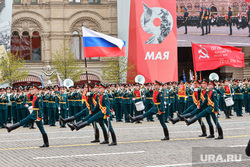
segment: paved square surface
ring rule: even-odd
[[[246,157],[244,151],[250,137],[250,115],[245,113],[243,118],[234,116],[229,120],[224,118],[224,114],[220,115],[219,119],[224,132],[224,139],[220,140],[201,138],[197,136],[201,134],[200,125],[196,122],[190,126],[186,126],[185,122],[180,122],[174,125],[170,123],[167,124],[170,134],[170,141],[160,141],[163,136],[163,131],[156,117],[154,122],[149,122],[143,121],[143,124],[119,123],[113,121],[113,126],[117,136],[118,144],[117,146],[110,147],[106,145],[95,144],[89,143],[94,137],[92,125],[73,133],[69,128],[59,128],[58,124],[54,127],[44,126],[49,136],[50,147],[41,149],[37,147],[43,144],[41,134],[37,128],[32,130],[22,127],[8,134],[5,128],[0,130],[0,166],[4,167],[35,166],[82,166],[86,167],[91,166],[120,167],[136,167],[159,166],[192,166],[192,148],[197,147],[202,147],[206,150],[206,147],[217,147],[236,148],[242,155],[241,162],[227,162],[207,163],[194,162],[193,165],[200,166],[240,166],[238,167],[250,166],[250,158]],[[208,126],[206,126],[208,135],[209,133]],[[216,138],[219,134],[215,132]],[[100,139],[103,140],[102,133]],[[228,151],[226,148],[224,153]]]

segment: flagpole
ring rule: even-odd
[[[88,78],[87,65],[87,61],[85,57],[85,65],[86,77],[87,83],[88,91],[89,93],[89,85]]]

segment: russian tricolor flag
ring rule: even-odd
[[[123,40],[116,38],[100,33],[93,31],[84,27],[82,27],[83,36],[83,40],[84,54],[85,58],[92,57],[113,57],[126,56],[125,43]]]

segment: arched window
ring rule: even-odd
[[[241,11],[244,12],[246,12],[247,8],[246,10],[246,4],[244,3],[242,3],[241,7]]]
[[[32,42],[32,60],[41,60],[41,39],[39,33],[40,32],[35,31],[34,33],[33,31]]]
[[[181,12],[182,12],[186,11],[183,9],[185,9],[185,5],[182,3],[180,6]]]
[[[25,60],[27,60],[32,61],[32,60],[36,61],[40,61],[41,59],[41,39],[39,34],[40,33],[36,31],[31,34],[28,33],[30,32],[24,31],[20,37],[19,33],[16,31],[15,30],[12,34],[11,41],[11,52],[24,59]]]
[[[195,3],[195,11],[199,11],[200,9],[200,4],[199,3]]]
[[[192,4],[190,2],[187,7],[190,12],[192,9]]]

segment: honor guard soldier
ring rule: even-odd
[[[109,131],[110,131],[112,139],[113,140],[111,144],[110,145],[107,137],[106,139],[107,135],[106,137],[107,133],[104,137],[105,137],[105,141],[100,144],[109,144],[109,146],[117,145],[117,143],[115,133],[112,127],[111,122],[110,120],[106,120],[110,117],[110,110],[109,106],[110,106],[107,94],[105,92],[106,86],[102,84],[100,84],[99,87],[99,92],[100,94],[96,102],[97,102],[96,109],[98,109],[98,112],[91,116],[87,120],[81,121],[76,124],[71,125],[69,124],[68,124],[71,129],[76,129],[77,131],[85,127],[91,123],[98,121],[100,125],[104,123],[107,125]]]
[[[204,32],[205,18],[205,11],[202,10],[205,8],[201,7],[201,10],[199,18],[200,23],[202,31],[201,37],[202,36],[204,36]]]
[[[175,111],[175,91],[173,89],[172,82],[169,82],[168,84],[169,94],[170,100],[169,113],[169,117],[172,118],[173,118],[173,115]]]
[[[162,92],[164,96],[164,100],[165,114],[164,113],[165,117],[165,122],[168,123],[169,113],[170,99],[168,87],[167,83],[164,83],[163,87]]]
[[[70,88],[69,86],[70,92],[68,95],[69,107],[69,117],[73,116],[74,114],[74,99],[73,95],[75,91],[75,90],[74,86],[71,86]]]
[[[188,96],[186,104],[186,109],[192,105],[193,103],[193,82],[191,81],[190,80],[189,85],[187,88]]]
[[[32,92],[33,88],[29,86],[27,89],[28,89],[28,93],[25,98],[26,102],[26,104],[29,104],[27,105],[32,106],[33,98],[33,93]],[[35,129],[34,126],[34,122],[31,122],[30,125],[30,129]],[[30,112],[29,111],[25,106],[27,114],[26,117],[29,115],[30,115]],[[42,102],[42,108],[44,111],[44,107]],[[41,97],[42,99],[42,96],[40,93]],[[43,100],[42,101],[43,103]]]
[[[52,126],[57,126],[55,125],[56,119],[56,108],[58,108],[58,106],[56,102],[57,100],[57,96],[54,94],[53,87],[50,87],[48,98],[47,101],[48,99],[48,105],[49,121],[49,125]]]
[[[49,143],[48,139],[47,134],[44,129],[42,122],[42,115],[43,117],[42,108],[42,101],[41,96],[42,95],[38,94],[39,90],[39,87],[35,85],[34,84],[32,94],[34,94],[32,104],[32,106],[28,106],[28,103],[26,106],[29,110],[31,114],[25,118],[21,121],[9,127],[7,126],[4,127],[6,128],[8,132],[12,132],[11,131],[16,129],[25,124],[28,124],[32,122],[36,121],[36,123],[39,129],[42,134],[43,139],[44,143],[44,145],[40,146],[41,148],[44,147],[49,147]]]
[[[57,97],[55,103],[56,103],[55,116],[55,120],[58,121],[59,119],[59,109],[58,111],[59,101]],[[60,94],[58,85],[54,85],[54,95],[58,97],[59,95]]]
[[[228,35],[232,35],[232,13],[230,5],[228,8],[229,12],[228,10],[228,16],[227,20],[230,30],[230,34]]]
[[[115,89],[113,94],[114,98],[114,108],[116,116],[116,121],[118,122],[122,122],[122,93],[120,89],[118,83],[116,86],[116,91]]]
[[[122,94],[123,98],[123,109],[125,116],[125,122],[128,123],[130,122],[129,115],[130,114],[132,113],[132,93],[129,89],[129,86],[127,85],[125,85],[125,89]]]
[[[8,96],[8,100],[9,102],[7,104],[8,108],[7,115],[7,122],[10,123],[11,123],[12,119],[11,104],[10,96],[12,95],[11,91],[11,87],[6,87],[6,90],[7,94],[6,95]]]
[[[3,88],[1,88],[0,103],[0,127],[3,128],[4,128],[4,124],[7,124],[7,116],[8,108],[7,103],[9,102],[8,97],[6,94],[6,90]]]
[[[17,103],[16,110],[17,118],[17,122],[21,122],[19,121],[22,120],[21,113],[21,104],[23,101],[24,97],[22,93],[22,87],[19,87],[18,90],[17,94],[18,92],[18,94],[15,100],[16,100],[16,105]]]
[[[81,111],[82,107],[82,96],[80,90],[80,86],[78,85],[79,86],[75,86],[75,92],[73,93],[74,103],[73,102],[74,106],[74,115],[75,115],[79,112]],[[79,118],[75,121],[77,122],[81,120],[81,118]]]
[[[43,89],[42,99],[43,97],[43,110],[44,116],[43,121],[44,119],[44,125],[48,125],[49,124],[48,120],[49,122],[48,105],[49,103],[48,102],[49,92],[45,86]]]
[[[136,106],[135,108],[135,104],[142,101],[142,97],[140,89],[140,85],[139,83],[135,83],[134,86],[133,96],[132,100],[134,101],[133,106],[134,112],[136,117],[137,116],[142,114],[142,111],[137,111]],[[141,123],[139,119],[136,123]]]
[[[243,115],[242,116],[242,111],[243,95],[244,89],[242,85],[240,85],[240,80],[238,80],[237,79],[236,84],[234,87],[234,97],[235,111],[237,116],[242,117]]]
[[[109,98],[110,102],[110,106],[111,112],[110,120],[112,120],[112,117],[113,119],[115,114],[114,110],[114,106],[113,102],[114,104],[113,100],[114,102],[113,91],[111,90],[111,86],[113,85],[109,85],[107,89],[107,94]]]
[[[208,85],[209,90],[204,102],[201,104],[201,108],[203,108],[203,106],[208,106],[197,115],[193,117],[189,120],[188,121],[185,117],[184,119],[187,125],[188,126],[195,122],[203,117],[207,117],[206,118],[211,116],[217,127],[218,131],[219,134],[217,139],[223,139],[223,132],[221,127],[218,121],[218,116],[217,119],[215,114],[217,114],[219,110],[218,105],[217,92],[218,91],[214,90],[215,85],[216,86],[214,81],[210,81]],[[211,134],[211,137],[207,137],[209,138],[213,138],[214,136],[215,135]]]
[[[224,82],[225,85],[223,86],[223,90],[222,94],[223,92],[224,102],[225,100],[227,98],[232,98],[233,90],[231,86],[229,84],[229,80],[227,79],[225,79]],[[226,105],[225,101],[224,103],[225,111],[226,119],[230,119],[232,117],[229,117],[233,115],[231,113],[232,107],[233,106],[226,106]]]
[[[17,89],[18,88],[12,88],[13,93],[12,94],[10,97],[11,104],[11,108],[13,121],[14,125],[17,121],[17,117],[16,108],[17,103],[16,103]]]
[[[185,8],[184,19],[183,24],[184,22],[185,28],[185,33],[183,34],[187,34],[187,26],[189,14],[187,10],[189,9]]]
[[[214,17],[212,13],[210,8],[208,8],[208,33],[209,35],[211,31],[211,27],[212,19],[214,19]]]
[[[209,13],[208,8],[205,7],[205,15],[204,16],[205,20],[204,24],[205,22],[206,32],[206,36],[208,33],[208,25],[209,17]]]
[[[154,104],[152,108],[148,111],[145,113],[141,115],[139,115],[135,117],[130,117],[132,123],[137,121],[140,120],[141,120],[149,115],[153,115],[156,114],[159,120],[161,125],[163,128],[164,133],[165,137],[161,140],[169,140],[169,134],[168,129],[165,123],[164,114],[165,110],[164,103],[164,96],[162,92],[161,93],[160,88],[163,84],[161,82],[157,81],[155,81],[154,90],[150,90],[153,91],[153,100]]]
[[[186,99],[188,96],[188,92],[185,85],[184,85],[183,81],[181,81],[179,82],[178,93],[178,113],[180,114],[184,112],[186,103]]]
[[[153,106],[153,92],[151,86],[151,84],[150,83],[146,83],[144,84],[146,88],[145,91],[145,112],[149,111]],[[154,120],[152,115],[150,115],[147,117],[147,121],[151,121],[153,122]],[[133,116],[132,114],[129,115]]]
[[[22,119],[26,118],[30,113],[29,112],[27,108],[26,106],[25,108],[25,104],[31,105],[32,103],[31,101],[33,97],[32,96],[30,100],[28,97],[28,88],[26,85],[23,90],[23,94],[24,98],[21,104],[21,115]],[[29,127],[29,124],[24,124],[23,127]]]
[[[59,102],[59,106],[58,108],[61,118],[64,118],[65,120],[66,116],[66,112],[67,112],[69,108],[69,104],[68,99],[66,92],[66,87],[62,86],[61,88],[60,86],[60,94],[58,98]],[[65,124],[63,124],[60,122],[59,121],[60,125],[60,128],[65,128]]]

